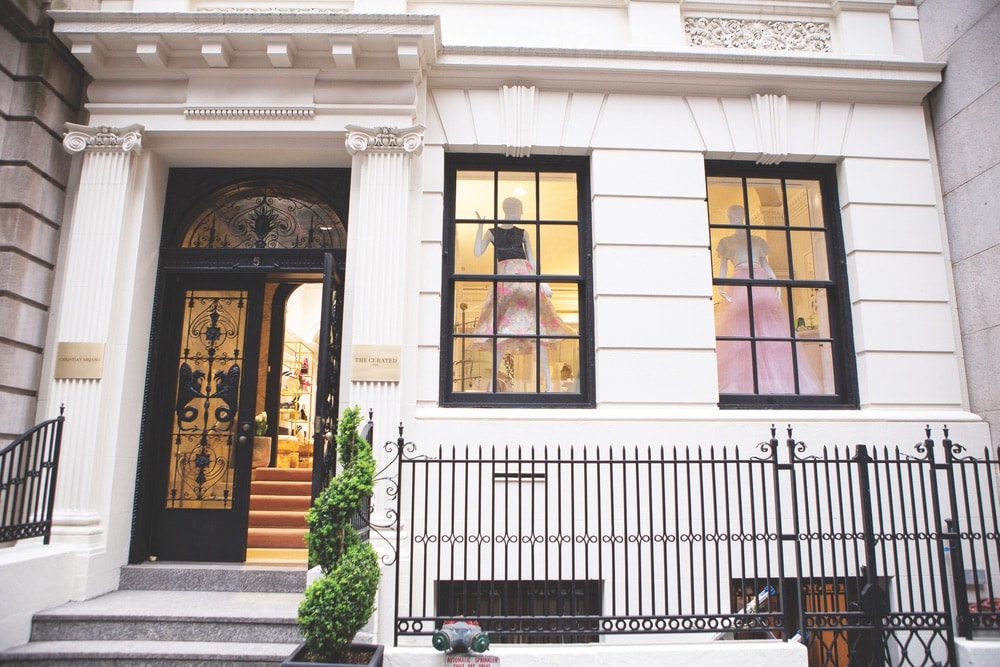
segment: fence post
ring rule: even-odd
[[[876,569],[875,534],[871,488],[870,467],[873,462],[866,445],[858,444],[855,460],[857,464],[859,484],[859,496],[863,525],[864,549],[866,564],[860,568],[865,583],[860,593],[860,609],[871,622],[870,630],[860,632],[856,641],[849,642],[850,664],[861,664],[875,666],[885,665],[885,652],[882,620],[889,610],[886,593],[878,585]]]
[[[793,466],[795,445],[792,436],[792,430],[789,425],[787,443],[789,455],[789,462],[785,464],[779,463],[779,444],[773,424],[769,444],[772,468],[776,528],[779,536],[778,577],[778,594],[781,605],[783,630],[782,634],[783,640],[787,641],[792,638],[791,628],[797,627],[803,643],[807,643],[805,627],[805,618],[803,588],[799,579],[801,568],[801,552],[798,541],[799,525],[797,494],[797,483]],[[794,551],[795,573],[794,588],[797,601],[798,619],[792,612],[792,607],[785,598],[790,587],[786,583],[786,574],[784,566],[784,545],[789,542],[793,544]],[[783,470],[790,473],[790,500],[789,505],[792,511],[793,532],[789,535],[783,531],[782,506],[782,496],[780,488],[780,472]]]
[[[959,509],[953,457],[955,446],[948,436],[948,429],[945,425],[943,444],[945,462],[937,465],[934,458],[934,443],[930,436],[930,428],[927,427],[924,445],[927,449],[929,462],[932,470],[944,470],[946,474],[948,498],[952,517],[942,521],[940,504],[937,500],[941,498],[936,475],[931,474],[931,488],[934,499],[934,514],[937,532],[942,537],[938,541],[938,552],[942,567],[943,589],[947,591],[944,540],[948,540],[950,544],[948,551],[952,568],[953,588],[957,610],[957,634],[972,640],[972,631],[960,527],[958,519]],[[949,597],[944,595],[945,612],[950,616]],[[952,664],[956,664],[954,660],[954,644],[950,643]]]
[[[403,426],[401,422],[397,430],[399,434],[396,443],[397,470],[396,491],[396,514],[395,549],[396,555],[395,568],[393,626],[394,640],[393,645],[398,647],[399,629],[400,586],[402,554],[400,550],[401,546],[402,517],[403,481],[403,461],[405,442],[403,435]]]

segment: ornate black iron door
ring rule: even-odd
[[[314,374],[318,395],[313,433],[331,433],[337,410],[340,305],[347,233],[345,222],[350,189],[350,171],[345,169],[179,168],[170,171],[165,207],[150,363],[144,406],[130,562],[140,562],[153,555],[162,560],[241,561],[245,559],[253,438],[259,428],[261,438],[272,438],[272,465],[282,436],[281,379],[281,342],[280,310],[293,285],[324,280],[323,321],[316,357],[323,357]],[[256,429],[254,414],[264,417]]]
[[[216,278],[178,280],[167,293],[169,315],[165,320],[170,330],[162,364],[163,376],[175,379],[171,400],[159,404],[161,430],[156,449],[165,480],[159,506],[153,553],[161,559],[241,562],[245,554],[257,384],[263,281],[250,279],[229,283]]]
[[[320,326],[320,335],[317,371],[317,399],[314,438],[313,497],[317,496],[328,483],[334,471],[336,454],[333,441],[339,410],[340,361],[342,310],[341,305],[342,283],[340,271],[336,268],[333,256],[328,254],[324,261],[323,296]]]

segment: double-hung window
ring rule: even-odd
[[[593,353],[591,316],[589,194],[589,162],[583,158],[513,158],[455,155],[447,157],[444,215],[442,405],[523,406],[591,405],[593,400]]]
[[[711,245],[713,252],[713,282],[720,405],[738,407],[771,406],[789,407],[852,406],[857,405],[856,375],[849,312],[844,255],[834,167],[819,165],[786,165],[767,167],[739,163],[709,162],[706,168]]]

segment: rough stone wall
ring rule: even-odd
[[[83,68],[53,36],[45,11],[49,4],[34,0],[0,0],[0,447],[36,423],[36,403],[40,371],[71,158],[60,146],[65,122],[80,122],[84,81]]]
[[[1000,271],[1000,132],[997,127],[997,110],[1000,106],[1000,48],[996,39],[1000,32],[1000,0],[917,0],[918,12],[925,58],[947,62],[942,83],[929,97],[940,165],[940,174],[949,235],[971,410],[990,421],[993,444],[1000,444],[1000,290],[996,289]]]

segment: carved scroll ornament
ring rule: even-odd
[[[140,153],[141,149],[143,126],[136,124],[123,128],[115,128],[107,126],[92,127],[70,123],[66,123],[67,131],[62,142],[65,149],[72,153],[78,153],[88,149],[119,150],[125,153],[133,152]]]
[[[352,125],[347,125],[348,132],[345,143],[348,151],[352,154],[363,152],[402,152],[412,154],[419,154],[423,146],[423,126],[414,126],[406,128],[386,127],[369,128]]]

